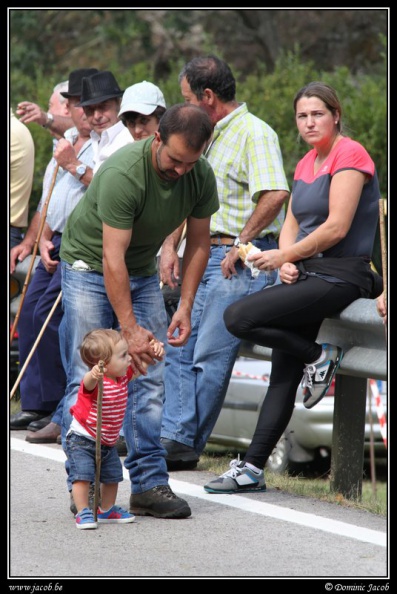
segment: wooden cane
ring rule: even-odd
[[[385,205],[386,203],[384,199],[379,199],[379,218],[380,230],[381,252],[382,266],[383,288],[384,293],[385,309],[387,313],[387,245],[385,223]],[[385,333],[387,339],[387,324],[385,324]]]
[[[97,413],[96,447],[96,471],[95,478],[94,501],[94,518],[97,522],[97,511],[99,503],[100,487],[101,456],[101,438],[102,416],[102,409],[103,387],[103,379],[101,378],[98,383]],[[104,361],[100,360],[98,363],[101,373],[103,373],[104,367]]]
[[[46,219],[49,202],[52,194],[58,172],[60,166],[57,164],[54,171],[49,192],[41,212],[40,224],[34,246],[29,268],[25,279],[18,308],[10,333],[10,344],[11,344],[16,330],[20,314],[25,297],[28,285],[30,281],[31,273],[35,262],[36,254],[37,256],[39,242],[41,237]]]
[[[12,399],[27,367],[35,351],[46,328],[53,314],[61,299],[62,295],[62,290],[59,294],[50,311],[30,352],[23,366],[11,391],[10,396],[10,400]]]
[[[385,305],[387,305],[387,245],[385,223],[385,202],[384,198],[379,200],[380,232],[381,247],[382,269],[383,283],[385,294]]]

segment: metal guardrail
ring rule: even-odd
[[[365,420],[368,378],[387,380],[387,342],[384,324],[377,312],[375,299],[358,299],[338,314],[325,320],[321,326],[317,340],[337,345],[343,348],[344,356],[336,376],[331,469],[330,491],[337,492],[350,499],[361,499],[364,455]],[[266,360],[271,360],[271,349],[243,341],[240,347],[239,355]]]

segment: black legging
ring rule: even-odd
[[[344,309],[348,305],[360,297],[360,291],[357,286],[347,283],[330,283],[318,277],[309,276],[291,285],[279,284],[254,293],[227,307],[224,313],[224,320],[228,331],[237,337],[259,345],[272,348],[272,367],[269,387],[261,409],[253,438],[244,459],[259,468],[263,467],[286,428],[292,415],[298,386],[302,379],[304,365],[314,361],[321,355],[322,347],[315,342],[319,330],[324,319]]]

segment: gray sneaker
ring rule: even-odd
[[[266,491],[266,487],[263,470],[258,473],[245,466],[245,461],[240,462],[239,458],[230,462],[230,469],[225,473],[216,479],[208,483],[204,486],[204,490],[209,493],[220,494],[231,494],[251,492],[262,492]]]
[[[326,394],[330,386],[339,366],[343,356],[343,352],[341,348],[328,344],[323,344],[322,346],[326,354],[319,363],[306,365],[302,382],[302,386],[307,389],[303,401],[304,406],[309,409],[315,406]]]
[[[138,516],[143,516],[147,515],[159,518],[179,519],[188,517],[192,514],[190,508],[186,501],[176,496],[168,485],[160,485],[144,492],[130,495],[130,505],[129,512]]]

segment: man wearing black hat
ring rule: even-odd
[[[116,150],[128,144],[133,142],[133,138],[129,131],[118,117],[123,92],[120,88],[113,74],[108,71],[102,71],[82,79],[81,97],[79,105],[83,108],[89,123],[92,129],[91,136],[93,143],[94,157],[95,163],[94,174],[103,162]]]
[[[68,140],[60,139],[57,144],[55,156],[60,166],[71,174],[82,184],[87,187],[90,183],[94,174],[109,155],[122,146],[133,142],[133,138],[118,117],[121,99],[123,92],[111,72],[94,69],[80,69],[72,72],[69,79],[69,90],[61,94],[68,99],[71,108],[80,112],[85,117],[86,125],[90,127],[91,147],[93,161],[91,165],[80,159],[73,146]],[[33,443],[42,443],[55,442],[56,438],[60,436],[63,412],[63,398],[60,397],[58,405],[49,425],[41,428],[37,425],[38,430],[35,435],[28,433],[26,439]],[[46,416],[44,420],[36,421],[40,426],[49,421],[50,417]],[[47,224],[43,233],[44,237],[48,231]],[[60,375],[64,378],[64,369]],[[63,390],[66,385],[63,380]],[[28,429],[37,429],[33,426]],[[71,509],[74,510],[74,502]]]
[[[134,141],[130,133],[119,119],[118,114],[123,93],[112,73],[107,71],[100,71],[95,68],[74,70],[70,75],[68,91],[61,94],[69,100],[69,105],[85,113],[86,124],[90,126],[91,148],[93,155],[93,162],[91,166],[79,158],[75,151],[75,147],[66,139],[60,139],[57,144],[55,155],[59,165],[73,175],[84,187],[89,185],[95,172],[108,156],[121,147]],[[37,421],[37,425],[28,429],[38,429],[35,435],[28,434],[26,439],[32,443],[47,443],[56,441],[57,436],[60,436],[63,411],[63,398],[61,398],[54,414],[49,422],[51,415]],[[49,230],[46,225],[43,235]],[[43,425],[47,422],[48,426]]]
[[[74,126],[65,132],[65,138],[58,140],[54,155],[47,168],[45,177],[52,179],[57,171],[56,181],[51,194],[44,227],[40,239],[40,260],[27,290],[19,320],[19,348],[21,367],[30,354],[39,333],[61,290],[61,270],[59,266],[59,251],[63,229],[69,214],[83,196],[89,182],[84,183],[76,175],[76,163],[82,163],[92,170],[94,164],[90,128],[83,111],[77,104],[80,98],[81,81],[84,76],[94,73],[97,69],[80,69],[70,73],[68,91],[64,91]],[[59,348],[58,328],[62,315],[62,309],[60,303],[53,313],[20,382],[21,411],[10,417],[10,430],[29,429],[26,440],[35,443],[48,443],[55,442],[60,430],[56,423],[52,422],[52,414],[64,394],[66,381]],[[11,250],[11,273],[17,261],[21,261],[32,252],[33,243],[29,243],[29,237],[37,238],[42,209],[48,197],[48,186],[43,182],[43,195],[23,241]],[[32,229],[37,230],[32,235]]]

